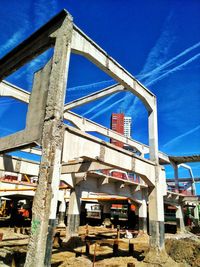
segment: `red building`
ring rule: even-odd
[[[124,135],[124,114],[122,113],[113,113],[111,117],[111,128],[112,130],[117,132],[123,135]],[[122,148],[123,147],[123,143],[119,141],[112,139],[111,138],[111,143],[117,146]]]

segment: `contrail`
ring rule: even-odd
[[[198,130],[200,129],[200,125],[198,125],[198,126],[186,132],[185,133],[178,136],[174,138],[165,144],[164,143],[163,148],[168,146],[176,142],[180,139],[191,134],[192,133],[193,133]]]
[[[12,36],[4,45],[0,46],[0,52],[3,54],[5,52],[9,49],[13,48],[16,44],[22,37],[25,31],[24,29],[22,30],[20,30],[14,33]]]
[[[93,119],[97,117],[111,108],[125,99],[126,96],[125,96],[121,99],[120,99],[112,104],[108,106],[104,109],[98,112],[94,115],[91,117],[89,118],[92,119]]]
[[[176,56],[172,58],[163,64],[159,66],[151,71],[145,74],[141,74],[143,73],[139,74],[142,75],[141,81],[142,80],[145,78],[151,76],[149,75],[154,75],[161,70],[169,66],[175,62],[173,61],[175,61],[183,56],[187,54],[193,50],[199,47],[200,47],[200,42],[199,42],[194,45],[186,49],[180,53]]]
[[[96,86],[98,86],[113,82],[114,82],[113,78],[112,80],[107,80],[93,83],[82,85],[73,87],[67,88],[67,90],[72,91],[83,90],[91,88],[96,88]]]
[[[200,57],[200,53],[198,53],[198,54],[194,56],[188,60],[177,66],[168,71],[164,74],[161,75],[156,78],[157,79],[152,80],[146,84],[144,85],[148,86],[154,84],[155,82],[160,80],[166,77],[170,74],[182,69],[182,68],[195,60]]]
[[[160,73],[164,68],[168,67],[172,64],[177,60],[190,52],[195,49],[199,47],[200,47],[200,41],[192,46],[186,49],[177,55],[166,62],[162,64],[156,68],[149,72],[145,73],[140,72],[137,76],[141,81],[150,76],[156,75]],[[169,71],[171,70],[166,70],[164,75],[167,75],[165,76],[163,76],[159,79],[162,79],[163,78],[170,74]],[[148,86],[149,84],[150,86],[152,81],[150,79],[150,82],[146,84]],[[127,108],[126,99],[125,100],[125,108]],[[138,99],[136,99],[136,104],[138,101]],[[145,68],[144,66],[143,71]],[[188,65],[190,63],[189,61]],[[174,70],[176,68],[175,66]],[[155,80],[156,81],[157,77]],[[133,107],[132,108],[133,110]]]
[[[188,60],[184,62],[181,64],[180,64],[172,69],[171,69],[167,71],[165,71],[165,73],[152,80],[149,80],[151,81],[147,83],[143,83],[146,85],[144,86],[149,86],[160,80],[164,79],[164,78],[173,73],[180,70],[184,67],[200,57],[200,53],[198,53],[198,54],[194,56]],[[138,102],[140,100],[136,97],[134,100],[133,105],[130,107],[129,112],[131,114],[135,108],[135,106]]]
[[[8,133],[13,133],[15,131],[8,128],[0,127],[1,130]]]

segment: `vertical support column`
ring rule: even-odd
[[[177,208],[176,213],[176,219],[177,229],[177,233],[181,233],[185,231],[184,216],[183,209],[182,205],[177,205],[176,208]]]
[[[18,180],[19,182],[22,181],[22,174],[18,174],[17,177],[18,175]]]
[[[146,199],[147,193],[145,189],[143,189],[142,192],[142,203],[139,207],[139,214],[138,212],[139,218],[139,231],[143,233],[147,233],[147,204]]]
[[[78,229],[80,225],[80,213],[81,197],[81,193],[78,185],[75,185],[75,188],[71,189],[71,191],[69,203],[67,221],[67,239],[72,238],[70,237],[78,236]]]
[[[175,192],[177,192],[178,194],[179,190],[179,184],[178,180],[179,176],[178,172],[178,168],[177,164],[173,163],[172,162],[173,169],[174,167],[174,171],[175,185]]]
[[[157,120],[157,112],[156,99],[155,97],[155,102],[154,109],[149,112],[148,118],[148,122],[149,140],[149,146],[150,160],[156,163],[157,164],[159,163],[158,156],[158,137]]]
[[[197,203],[194,209],[194,220],[195,226],[198,226],[199,224],[199,207]]]
[[[157,249],[155,250],[160,250],[164,249],[164,206],[163,199],[164,191],[166,190],[165,186],[166,182],[164,175],[162,173],[161,167],[159,167],[158,152],[158,141],[157,118],[157,110],[156,97],[155,102],[153,109],[149,113],[148,119],[149,135],[150,158],[150,160],[154,161],[156,165],[155,166],[155,187],[149,188],[149,224],[150,244],[150,248]]]
[[[64,134],[64,129],[62,125],[63,117],[63,111],[65,95],[66,84],[70,53],[71,48],[70,48],[73,26],[71,16],[68,14],[64,20],[62,25],[55,33],[51,35],[51,38],[55,38],[54,54],[51,62],[49,62],[45,68],[44,73],[39,80],[39,86],[45,86],[43,90],[47,89],[47,100],[45,106],[45,116],[42,131],[42,138],[41,142],[42,146],[42,155],[39,174],[39,180],[33,204],[33,215],[31,233],[26,260],[25,267],[50,266],[51,259],[52,239],[56,216],[57,203],[61,164],[61,156]]]
[[[65,221],[66,207],[66,203],[64,199],[64,197],[60,204],[59,209],[59,216],[58,227],[66,227],[65,225]]]

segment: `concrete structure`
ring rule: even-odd
[[[129,197],[140,205],[139,212],[143,231],[146,227],[146,205],[148,201],[150,241],[150,247],[159,251],[164,249],[164,200],[175,199],[174,203],[179,204],[180,194],[167,192],[167,187],[164,168],[159,163],[168,164],[172,162],[177,165],[177,159],[170,158],[158,150],[157,109],[156,96],[147,89],[85,34],[73,23],[71,15],[65,9],[27,39],[0,60],[0,96],[8,96],[16,98],[28,104],[28,111],[25,130],[0,139],[0,152],[4,155],[0,157],[0,170],[38,176],[38,184],[34,199],[32,227],[25,267],[50,266],[52,239],[55,224],[57,204],[59,199],[58,193],[60,180],[64,181],[70,186],[71,190],[68,219],[68,233],[70,237],[76,234],[79,223],[80,205],[80,197],[94,192],[98,194],[101,192]],[[148,112],[149,146],[137,142],[79,116],[69,111],[70,108],[77,106],[116,92],[128,90],[137,96],[144,104]],[[84,56],[117,81],[117,84],[99,92],[64,105],[65,92],[69,63],[70,53],[75,53]],[[42,69],[35,73],[33,86],[31,94],[2,80],[6,77],[50,47],[54,48],[53,56]],[[89,134],[90,131],[95,131],[131,146],[141,152],[141,157],[137,155],[99,139]],[[103,175],[98,170],[115,169],[132,173],[140,177],[141,182],[126,181]],[[5,153],[16,150],[22,150],[42,155],[40,163],[34,163],[17,158],[6,156]],[[63,118],[73,123],[74,127],[64,125]],[[148,160],[144,158],[144,154],[149,154]]]

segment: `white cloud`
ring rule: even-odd
[[[198,126],[178,136],[172,139],[163,145],[163,148],[166,148],[167,146],[176,144],[179,140],[199,130],[200,130],[200,125],[198,125]]]

